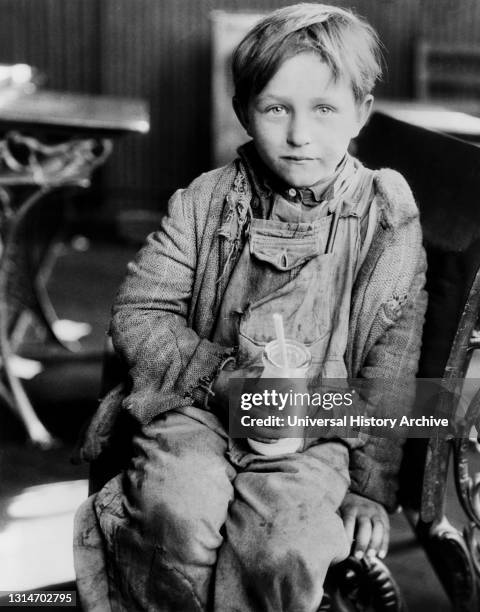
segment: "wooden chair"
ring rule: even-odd
[[[400,171],[408,181],[419,206],[428,261],[427,288],[429,298],[418,377],[443,379],[445,385],[465,377],[473,350],[479,343],[472,335],[476,326],[480,305],[480,210],[480,148],[450,137],[404,123],[376,112],[359,137],[357,144],[357,156],[370,168],[390,167]],[[467,410],[467,424],[463,436],[447,441],[443,439],[409,440],[404,453],[401,492],[403,507],[416,533],[451,600],[455,610],[479,610],[480,557],[477,538],[480,525],[480,501],[477,475],[471,475],[468,434],[470,426],[479,423],[480,405],[477,392]],[[449,524],[445,512],[445,498],[449,464],[452,457],[459,501],[465,513],[466,525],[463,534]]]

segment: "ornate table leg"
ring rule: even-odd
[[[3,241],[0,257],[0,355],[5,385],[0,390],[0,398],[8,398],[7,404],[15,410],[23,422],[31,441],[43,447],[50,447],[55,440],[39,420],[12,365],[12,360],[16,347],[12,345],[12,339],[19,314],[24,309],[31,311],[50,337],[66,348],[73,348],[57,337],[52,325],[56,316],[44,287],[38,284],[37,269],[28,259],[20,231],[31,210],[48,203],[47,197],[52,191],[65,187],[89,187],[91,172],[107,158],[111,150],[111,141],[97,141],[89,139],[73,140],[53,146],[44,145],[35,139],[23,137],[17,134],[10,134],[0,144],[0,161],[3,165],[3,174],[0,169],[0,200],[3,216],[3,225],[0,229]],[[16,188],[29,191],[29,196],[15,197]]]

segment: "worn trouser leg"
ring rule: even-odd
[[[111,602],[114,610],[154,610],[158,612],[187,612],[204,610],[207,606],[217,552],[223,541],[221,531],[226,519],[228,506],[233,497],[231,481],[237,472],[226,459],[227,439],[223,429],[214,415],[195,408],[189,408],[182,412],[172,412],[143,429],[144,435],[135,439],[136,452],[132,468],[124,476],[122,486],[124,494],[119,496],[111,488],[118,489],[119,481],[109,483],[98,496],[96,504],[101,528],[107,540],[107,563],[111,588]],[[118,508],[118,498],[122,500],[122,508]]]
[[[113,479],[96,497],[95,508],[106,546],[106,564],[110,589],[110,602],[113,610],[153,610],[161,612],[186,612],[213,609],[217,612],[301,612],[316,609],[322,597],[322,585],[329,563],[347,555],[348,548],[342,522],[336,512],[348,486],[348,452],[340,443],[328,443],[311,447],[303,453],[275,458],[257,456],[234,444],[227,451],[228,439],[218,420],[208,413],[194,408],[168,414],[145,429],[144,435],[136,440],[137,451],[132,468],[123,479]]]
[[[346,492],[349,483],[348,468],[348,450],[339,443],[331,442],[312,446],[303,453],[278,457],[261,457],[248,454],[242,458],[243,469],[234,480],[235,500],[231,505],[226,525],[226,539],[219,552],[216,574],[215,597],[215,612],[316,612],[322,599],[324,578],[330,564],[348,556],[349,547],[341,518],[336,512]]]

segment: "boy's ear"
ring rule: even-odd
[[[232,101],[232,105],[236,115],[239,121],[245,130],[249,133],[249,128],[248,115],[246,111],[237,98],[233,96]]]
[[[358,105],[357,111],[358,115],[358,133],[363,128],[371,114],[373,108],[374,96],[368,93],[365,97]]]

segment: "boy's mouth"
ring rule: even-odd
[[[284,156],[281,158],[289,162],[302,164],[300,163],[307,163],[312,161],[316,161],[316,158],[312,157],[302,156]]]

